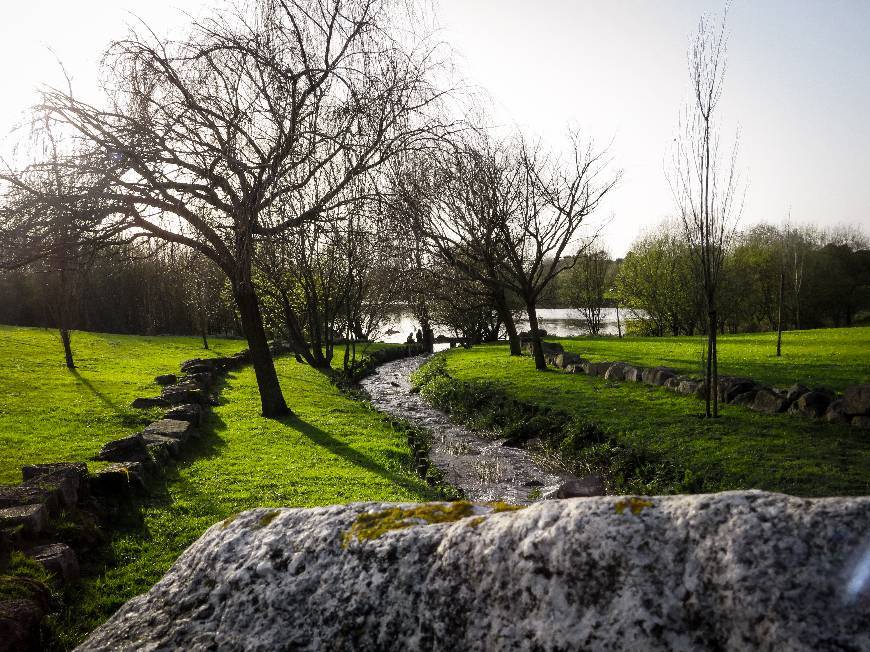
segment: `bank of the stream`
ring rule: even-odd
[[[468,350],[458,349],[436,356],[442,366],[421,379],[424,395],[462,421],[487,428],[518,429],[516,438],[540,441],[575,474],[599,470],[606,475],[609,490],[654,493],[690,492],[756,488],[805,496],[858,495],[870,493],[870,434],[854,427],[820,422],[796,416],[759,414],[741,407],[727,406],[719,420],[698,419],[702,406],[699,400],[643,384],[608,381],[598,377],[556,371],[536,372],[530,357],[510,357],[506,345],[485,345]]]
[[[259,400],[252,368],[229,374],[221,389],[221,401],[205,425],[203,438],[187,450],[175,469],[170,471],[164,484],[153,488],[153,496],[137,500],[135,515],[115,525],[109,541],[99,548],[80,555],[85,580],[69,588],[68,602],[74,607],[48,620],[52,648],[69,649],[131,597],[148,590],[163,575],[180,553],[211,525],[247,508],[270,506],[304,507],[364,501],[416,502],[440,497],[412,469],[406,430],[366,404],[345,394],[325,375],[286,356],[275,361],[280,380],[294,417],[273,421],[259,417]]]

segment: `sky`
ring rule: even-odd
[[[609,147],[613,168],[622,170],[622,180],[590,225],[607,223],[603,236],[614,255],[623,255],[637,235],[673,214],[673,201],[664,170],[688,87],[686,51],[702,13],[720,14],[725,3],[702,0],[435,0],[440,29],[437,36],[451,47],[461,76],[471,85],[485,90],[493,124],[519,129],[558,148],[568,128],[575,127],[601,147]],[[740,134],[739,167],[746,188],[741,223],[782,222],[790,213],[792,223],[853,224],[870,231],[870,42],[870,0],[733,0],[728,15],[728,64],[719,122],[724,139]],[[93,95],[100,53],[110,39],[125,35],[127,27],[141,18],[161,32],[181,28],[184,11],[195,13],[210,3],[204,0],[75,0],[4,1],[0,7],[0,134],[6,134],[33,101],[39,85],[63,83],[57,60],[63,61],[78,93]]]

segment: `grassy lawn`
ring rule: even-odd
[[[837,426],[788,415],[762,415],[740,407],[724,407],[722,418],[711,422],[697,418],[703,407],[698,399],[682,396],[661,388],[631,383],[612,383],[596,377],[566,374],[558,371],[535,372],[531,357],[511,358],[505,345],[486,345],[467,350],[456,349],[447,354],[447,371],[452,377],[466,381],[492,381],[516,399],[567,413],[596,424],[620,441],[674,463],[701,479],[704,490],[757,488],[810,496],[870,493],[870,433],[847,426]],[[600,340],[566,340],[572,349],[589,355],[589,348],[601,344],[602,354],[594,357],[651,364],[655,347],[632,356],[632,340],[611,343]],[[856,365],[836,373],[841,379],[867,373]],[[748,374],[758,368],[748,355],[747,368],[736,364],[729,371]],[[822,363],[804,362],[824,382]],[[688,342],[670,345],[672,350],[689,349]],[[683,358],[672,354],[667,362],[675,366]],[[656,346],[668,347],[667,340]]]
[[[253,371],[248,367],[227,377],[221,396],[223,403],[214,410],[204,438],[186,451],[186,455],[155,495],[141,503],[141,516],[121,525],[103,553],[82,559],[84,572],[91,577],[71,589],[73,609],[55,620],[56,644],[61,650],[72,647],[128,599],[149,589],[168,569],[181,552],[214,523],[244,509],[262,506],[311,506],[360,501],[419,501],[437,497],[422,480],[408,470],[408,451],[404,434],[391,427],[388,419],[361,402],[350,399],[333,386],[324,375],[287,357],[276,361],[284,393],[296,416],[278,421],[258,418],[259,402]],[[163,368],[176,363],[173,357]]]
[[[199,338],[161,336],[149,337],[77,332],[73,333],[73,347],[77,369],[71,372],[64,367],[62,346],[55,330],[0,326],[0,483],[12,483],[21,481],[20,466],[30,463],[61,461],[83,461],[93,457],[104,443],[138,430],[150,421],[154,414],[129,408],[131,401],[138,396],[156,395],[160,390],[153,380],[157,374],[176,372],[180,363],[188,358],[229,355],[246,347],[242,340],[210,340],[211,351],[203,350]]]
[[[870,382],[870,327],[849,328],[783,332],[782,357],[776,358],[776,333],[725,335],[718,337],[719,371],[723,374],[748,376],[763,383],[787,387],[796,382],[801,382],[810,387],[824,385],[840,391],[848,385]],[[610,337],[582,337],[558,340],[570,351],[594,361],[622,361],[650,367],[660,365],[669,366],[686,373],[701,375],[701,359],[706,340],[704,336],[684,337],[628,337],[621,339]]]

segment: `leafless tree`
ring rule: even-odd
[[[545,371],[546,367],[537,319],[536,304],[541,292],[560,274],[571,268],[575,259],[563,260],[570,250],[579,246],[578,238],[581,225],[598,207],[603,199],[619,180],[620,172],[610,172],[606,150],[595,150],[591,142],[584,143],[576,132],[570,135],[570,148],[566,157],[562,158],[521,141],[508,151],[505,167],[517,170],[499,192],[505,193],[499,228],[504,257],[499,264],[506,287],[523,299],[528,314],[536,369]]]
[[[227,5],[226,9],[194,23],[188,36],[176,42],[161,38],[146,28],[112,45],[106,56],[108,105],[100,107],[84,102],[68,91],[46,90],[42,106],[56,120],[74,127],[80,138],[104,154],[94,165],[113,173],[113,181],[103,196],[114,203],[117,222],[138,235],[187,245],[215,262],[229,279],[251,353],[265,417],[289,413],[269,352],[253,270],[255,244],[319,219],[348,200],[347,188],[403,150],[412,149],[442,126],[432,109],[440,95],[431,83],[430,70],[436,63],[432,49],[422,45],[409,49],[393,38],[389,0],[257,0]]]
[[[675,142],[672,169],[668,176],[685,237],[695,261],[697,273],[701,278],[708,319],[707,328],[708,337],[705,368],[706,416],[718,417],[718,378],[716,336],[718,327],[717,296],[723,269],[723,262],[740,213],[736,144],[724,166],[720,150],[720,139],[717,124],[717,110],[722,93],[726,63],[726,47],[727,35],[724,16],[718,28],[704,17],[690,46],[688,60],[691,96],[681,116],[680,130]]]

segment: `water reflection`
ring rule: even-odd
[[[590,334],[578,310],[567,308],[540,308],[538,312],[539,327],[545,330],[550,336],[566,337]],[[378,339],[385,342],[405,342],[409,334],[415,333],[421,327],[411,313],[405,310],[395,312],[389,323],[384,328],[384,332]],[[618,331],[615,308],[607,308],[602,310],[603,325],[602,334],[616,335]],[[517,322],[518,331],[524,331],[529,329],[526,312],[522,312]],[[436,327],[435,334],[452,335],[452,334]],[[620,310],[620,319],[625,319],[625,311]]]

